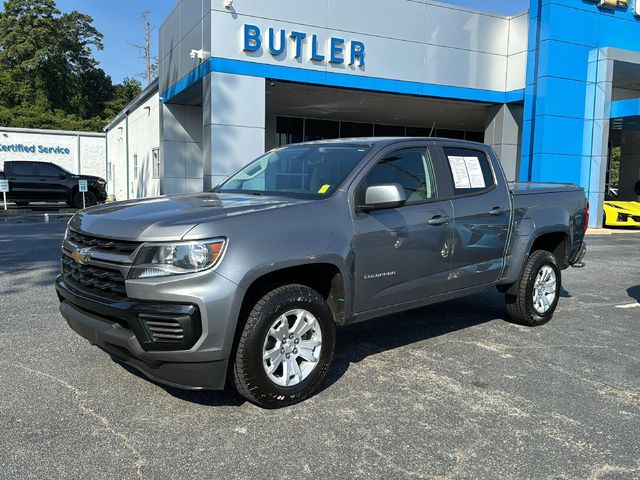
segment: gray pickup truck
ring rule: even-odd
[[[72,329],[119,361],[135,368],[157,382],[184,389],[221,389],[229,383],[252,403],[269,408],[286,406],[309,397],[324,378],[334,353],[336,327],[477,293],[495,287],[505,294],[507,311],[515,322],[535,327],[551,320],[561,292],[561,270],[581,262],[585,249],[584,238],[589,212],[583,189],[571,184],[508,184],[493,149],[483,144],[434,138],[365,138],[305,143],[276,149],[255,160],[209,192],[105,204],[80,211],[70,220],[62,246],[62,271],[56,280],[61,312]]]

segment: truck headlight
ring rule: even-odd
[[[221,239],[214,240],[170,243],[144,244],[140,249],[135,259],[134,265],[129,274],[130,279],[148,278],[170,276],[198,272],[212,268],[222,258],[227,240]]]

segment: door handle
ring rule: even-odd
[[[450,220],[449,216],[444,215],[436,215],[429,219],[427,224],[436,226],[441,225],[448,223]]]
[[[501,215],[505,213],[505,210],[500,207],[495,207],[491,210],[490,210],[489,214],[494,216]]]
[[[44,178],[40,178],[39,181],[44,182],[45,182],[48,180]]]

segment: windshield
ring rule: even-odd
[[[70,176],[73,176],[74,174],[68,170],[63,167],[59,166],[61,165],[55,165],[66,174]]]
[[[292,196],[306,198],[322,198],[330,195],[340,186],[346,177],[371,149],[371,145],[342,144],[338,145],[307,144],[290,146],[272,151],[257,159],[227,180],[214,190],[218,192]]]

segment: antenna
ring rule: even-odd
[[[435,130],[436,125],[436,121],[434,121],[433,125],[430,132],[429,137],[432,137]]]

